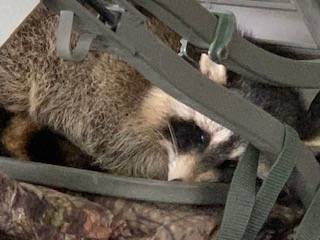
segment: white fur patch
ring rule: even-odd
[[[234,159],[241,156],[245,151],[246,150],[246,146],[242,145],[243,146],[240,146],[236,148],[229,154],[229,158],[232,159]]]
[[[176,179],[179,179],[185,181],[190,181],[194,179],[194,171],[196,167],[197,163],[197,159],[196,157],[189,154],[182,155],[180,154],[181,155],[176,155],[175,159],[173,161],[169,161],[169,165],[168,178],[169,181]]]
[[[219,182],[223,176],[223,174],[221,170],[217,169],[212,169],[210,170],[205,172],[200,174],[201,175],[196,176],[195,181],[196,182],[208,182],[206,181],[215,182]]]
[[[178,154],[175,152],[173,146],[171,142],[167,140],[163,140],[159,143],[167,149],[168,155],[168,181],[171,181],[177,179],[185,181],[189,181],[193,179],[194,177],[194,170],[197,163],[197,157],[190,153],[184,155]]]
[[[171,142],[167,140],[163,140],[159,143],[167,149],[169,161],[168,166],[168,181],[176,180],[177,179],[186,182],[202,182],[209,181],[216,182],[220,180],[223,174],[220,169],[214,169],[214,168],[196,175],[195,170],[198,164],[202,164],[199,161],[199,157],[196,153],[178,154],[175,153],[173,146]]]
[[[212,144],[217,145],[222,143],[228,141],[233,134],[233,132],[226,128],[222,127],[223,128],[217,129],[219,130],[212,134],[210,145]]]

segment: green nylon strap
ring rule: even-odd
[[[71,51],[70,42],[71,44],[71,39],[73,24],[74,13],[71,11],[61,11],[59,24],[57,32],[57,49],[59,56],[66,60],[79,62],[83,60],[87,55],[89,51],[92,41],[96,38],[95,34],[86,33],[82,33],[79,38],[77,45]]]
[[[288,126],[285,126],[285,136],[283,148],[275,163],[273,165],[267,178],[263,183],[256,197],[256,201],[254,205],[249,223],[245,233],[243,239],[248,240],[255,240],[258,233],[267,219],[268,215],[275,203],[279,194],[288,180],[297,162],[301,156],[300,151],[301,142],[298,135],[295,130]]]
[[[300,147],[302,146],[297,133],[290,126],[285,126],[285,137],[282,150],[271,169],[267,178],[263,184],[255,197],[255,187],[257,172],[258,157],[259,153],[253,146],[249,146],[243,158],[240,162],[234,174],[227,200],[226,207],[218,240],[254,240],[265,222],[279,194],[288,180],[297,162],[303,155]]]
[[[17,180],[32,183],[62,188],[77,191],[84,192],[106,196],[121,197],[130,199],[157,202],[203,205],[216,204],[224,204],[226,200],[229,186],[224,183],[198,183],[190,184],[182,182],[172,182],[138,178],[119,176],[87,170],[53,165],[36,162],[20,161],[4,157],[0,157],[0,170],[4,172],[9,176]]]
[[[297,233],[295,239],[298,240],[319,240],[320,238],[320,190],[318,190],[315,196],[300,225],[297,231]]]
[[[216,28],[217,21],[216,17],[200,5],[197,1],[175,0],[174,1],[170,0],[131,0],[136,4],[141,6],[163,22],[172,29],[174,29],[176,32],[195,45],[204,48],[208,48],[214,36],[214,32],[209,30]]]
[[[249,145],[243,157],[240,161],[234,173],[226,203],[225,210],[221,226],[218,238],[220,240],[227,240],[242,239],[243,234],[244,234],[249,221],[252,209],[254,205],[256,192],[256,176],[259,157],[259,152],[256,148],[251,145]]]
[[[209,54],[213,60],[226,66],[233,71],[247,78],[273,85],[307,88],[320,88],[320,83],[317,78],[320,74],[320,60],[295,60],[279,56],[265,50],[257,46],[245,39],[235,31],[233,35],[229,34],[229,38],[223,38],[224,41],[213,41],[213,42],[209,49]],[[229,21],[228,29],[233,28],[232,23],[235,24],[235,22]],[[225,53],[221,55],[213,50],[219,50]],[[223,34],[223,30],[225,31],[226,27],[220,31],[219,35]],[[214,46],[217,44],[221,46]]]

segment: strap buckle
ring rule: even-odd
[[[71,11],[60,11],[60,17],[57,34],[57,49],[58,55],[62,58],[66,60],[80,62],[85,58],[89,51],[92,41],[96,38],[96,34],[86,33],[82,33],[79,38],[78,42],[75,48],[73,49],[70,48],[73,23],[74,13]]]
[[[185,39],[181,39],[181,46],[179,56],[182,56],[186,61],[190,63],[194,66],[198,66],[199,61],[200,59],[201,53],[207,53],[212,60],[220,62],[228,57],[228,46],[233,36],[233,34],[236,28],[236,20],[234,14],[230,12],[226,13],[219,13],[215,12],[214,15],[216,15],[218,19],[218,22],[216,30],[213,41],[210,45],[208,50],[202,49],[195,46],[189,43],[189,41]]]
[[[193,66],[197,68],[199,67],[199,63],[200,59],[202,53],[206,53],[207,52],[205,49],[201,49],[192,45],[189,41],[185,39],[181,39],[180,41],[181,45],[179,54],[178,55],[180,56]]]

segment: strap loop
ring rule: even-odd
[[[320,190],[318,190],[315,196],[300,225],[297,232],[295,239],[298,240],[319,240],[320,238]]]
[[[59,56],[65,60],[73,61],[77,62],[81,61],[85,58],[89,51],[92,41],[96,38],[95,34],[84,33],[80,35],[78,42],[76,46],[73,50],[70,49],[70,45],[72,32],[74,13],[70,11],[60,11],[60,17],[59,24],[57,34],[57,51]]]

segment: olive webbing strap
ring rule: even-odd
[[[0,171],[5,172],[8,176],[20,181],[52,187],[60,188],[105,196],[121,197],[136,200],[159,202],[202,205],[215,204],[224,204],[226,200],[229,185],[224,183],[196,183],[190,184],[182,182],[172,182],[121,176],[117,176],[101,172],[47,164],[36,162],[20,161],[4,157],[0,157]]]
[[[249,145],[244,155],[238,164],[233,177],[232,181],[230,185],[229,193],[227,199],[223,218],[220,230],[218,240],[225,240],[242,239],[243,234],[244,234],[250,218],[251,212],[253,208],[255,200],[256,188],[256,176],[259,157],[259,152],[253,145]]]
[[[57,49],[58,55],[62,57],[63,59],[78,62],[83,60],[87,55],[89,51],[91,44],[96,37],[96,34],[84,33],[80,34],[78,42],[72,51],[70,45],[72,32],[73,24],[74,13],[70,11],[61,11],[60,15],[60,19],[58,27],[57,34],[62,37],[57,38]]]
[[[252,211],[251,217],[248,226],[244,235],[243,239],[250,240],[254,240],[259,231],[267,219],[268,215],[276,201],[279,194],[288,180],[295,166],[297,161],[302,157],[301,150],[302,145],[298,135],[295,130],[288,126],[285,126],[285,136],[283,148],[276,161],[273,165],[267,178],[263,183],[256,197],[256,201]]]
[[[236,30],[236,20],[233,14],[212,14],[195,1],[175,0],[131,0],[136,4],[142,6],[168,26],[173,29],[187,40],[197,47],[205,48],[209,47],[209,55],[215,60],[225,65],[232,70],[250,79],[254,79],[268,84],[285,86],[311,88],[320,88],[320,83],[317,78],[320,74],[320,60],[295,60],[279,56],[260,48],[243,38]]]
[[[243,239],[248,240],[255,239],[259,231],[265,222],[272,208],[276,201],[278,196],[285,184],[288,180],[299,158],[302,157],[300,145],[302,147],[297,133],[290,126],[285,126],[285,138],[282,150],[273,166],[272,167],[267,178],[263,183],[256,196],[252,195],[253,187],[255,184],[257,172],[253,172],[254,166],[248,158],[249,155],[256,157],[255,151],[250,146],[245,156],[240,162],[235,172],[233,180],[227,200],[226,208],[219,236],[219,240],[238,240]],[[255,164],[257,164],[257,158],[255,158]],[[245,173],[251,176],[244,176]],[[243,166],[246,164],[251,164],[248,166]],[[255,202],[253,202],[255,196]]]
[[[297,233],[295,237],[296,240],[319,240],[320,238],[320,190],[318,190],[302,221],[297,231]]]
[[[251,79],[268,84],[282,86],[306,88],[320,88],[320,83],[319,79],[320,73],[320,59],[312,60],[295,60],[279,56],[269,52],[251,43],[239,34],[235,32],[227,39],[223,39],[220,41],[214,41],[210,47],[210,56],[216,61],[226,66],[233,71],[249,79]],[[225,54],[223,55],[219,54],[216,50],[217,49]],[[220,42],[225,42],[224,48],[222,48],[223,44]]]

